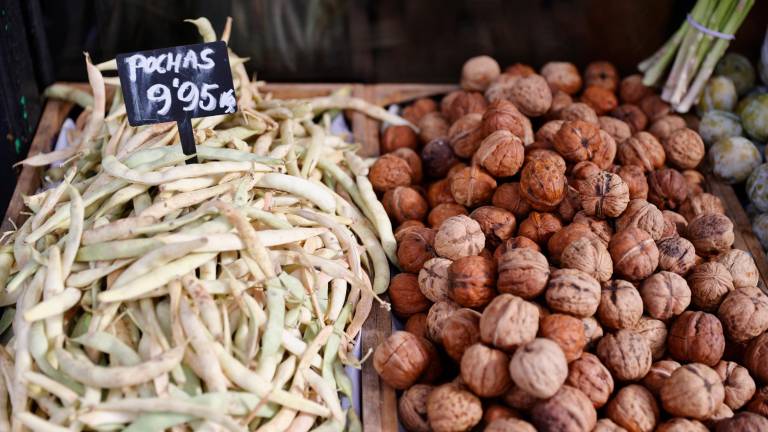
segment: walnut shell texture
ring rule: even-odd
[[[691,301],[691,291],[685,279],[675,273],[662,271],[647,278],[641,285],[640,292],[646,312],[654,318],[664,321],[680,314],[687,309]]]
[[[418,272],[426,261],[435,257],[434,243],[435,239],[435,234],[434,230],[427,228],[413,228],[404,232],[398,242],[398,246],[397,253],[398,261],[404,271],[412,273]]]
[[[577,359],[570,363],[569,368],[569,373],[565,383],[580,390],[592,401],[593,405],[596,409],[602,407],[608,400],[614,388],[614,380],[607,368],[600,361],[598,357],[593,354],[585,352]]]
[[[634,227],[629,227],[618,232],[612,237],[609,246],[609,251],[613,260],[614,270],[620,275],[631,280],[640,280],[645,278],[652,274],[658,265],[659,259],[659,251],[650,234],[640,228]]]
[[[554,210],[557,206],[565,197],[566,183],[565,174],[555,167],[542,161],[534,160],[524,164],[521,174],[520,185],[520,192],[533,209],[541,211],[549,211]]]
[[[518,218],[521,219],[528,215],[531,209],[528,203],[522,196],[520,192],[520,186],[519,182],[512,182],[499,185],[494,192],[492,199],[492,204],[497,207],[502,208],[511,212]]]
[[[537,297],[545,288],[550,275],[550,269],[546,257],[539,252],[528,248],[510,249],[499,259],[499,273],[497,287],[500,292],[513,294],[526,299]]]
[[[467,256],[477,255],[485,246],[485,239],[480,224],[472,218],[462,215],[457,215],[445,220],[435,235],[434,248],[438,255],[448,259],[455,260]]]
[[[506,130],[498,130],[485,138],[480,145],[473,157],[473,161],[479,164],[495,177],[509,177],[515,175],[523,164],[524,154],[523,143],[521,139],[510,132]]]
[[[725,339],[721,323],[716,316],[700,311],[684,311],[675,321],[670,329],[668,339],[668,348],[672,357],[682,362],[694,362],[701,363],[714,367],[720,360],[725,349]]]
[[[444,258],[437,257],[429,260],[424,263],[423,267],[419,272],[418,279],[419,287],[423,295],[431,301],[436,302],[450,299],[448,293],[449,288],[448,269],[452,262],[451,260]]]
[[[734,410],[741,408],[752,398],[756,391],[756,384],[746,368],[732,361],[720,361],[714,369],[720,377],[723,383],[725,391],[725,396],[724,403]]]
[[[539,323],[539,310],[535,305],[511,294],[501,294],[492,300],[484,310],[480,319],[480,338],[485,343],[509,352],[519,345],[532,341],[537,335]]]
[[[512,357],[509,366],[509,372],[516,386],[535,397],[542,398],[548,398],[553,396],[566,380],[568,373],[568,367],[565,355],[559,345],[553,341],[545,338],[537,338],[517,349]]]
[[[719,306],[717,314],[723,325],[729,338],[737,342],[745,342],[759,335],[768,330],[768,297],[756,286],[736,289],[728,294]]]
[[[657,242],[657,247],[659,251],[659,268],[665,271],[669,271],[677,274],[683,276],[687,275],[694,266],[696,259],[695,248],[691,242],[681,237],[668,237]]]
[[[744,360],[745,366],[749,369],[750,373],[763,382],[768,381],[768,334],[763,333],[750,342],[744,355]]]
[[[565,121],[555,136],[553,142],[555,149],[566,159],[575,162],[589,160],[602,144],[598,125],[579,120],[573,121]]]
[[[634,328],[642,316],[643,310],[643,301],[638,291],[631,283],[622,280],[616,279],[603,284],[601,294],[600,304],[597,313],[598,318],[603,325],[613,329]]]
[[[579,270],[571,269],[558,269],[552,272],[545,294],[546,303],[552,310],[580,317],[588,317],[594,315],[598,308],[600,301],[601,291],[599,282],[589,275]]]
[[[695,266],[688,278],[689,286],[691,290],[692,298],[692,303],[697,307],[706,311],[712,311],[717,309],[729,292],[734,291],[733,279],[726,267],[717,262],[707,262]]]
[[[449,356],[459,363],[466,349],[480,340],[479,327],[480,313],[468,308],[463,308],[457,310],[449,315],[445,320],[442,326],[442,332],[445,336],[442,340],[442,344],[444,349]]]
[[[479,223],[485,236],[487,248],[492,249],[496,247],[501,243],[514,235],[516,227],[516,220],[514,214],[504,209],[493,206],[483,206],[474,210],[469,216]]]
[[[398,401],[398,418],[402,423],[404,427],[413,432],[429,432],[430,430],[427,418],[427,400],[430,393],[433,389],[433,386],[424,384],[416,384],[405,391]]]
[[[449,297],[455,302],[463,307],[478,308],[486,305],[494,297],[496,293],[495,289],[496,273],[495,265],[492,260],[483,256],[468,256],[457,259],[450,265],[448,270],[449,288]]]
[[[666,223],[662,212],[654,205],[642,199],[632,199],[623,214],[616,220],[616,230],[621,231],[629,227],[634,227],[639,228],[647,232],[654,241],[660,240],[664,234]]]
[[[579,390],[565,384],[554,396],[546,400],[541,401],[534,406],[531,413],[532,421],[539,432],[577,432],[592,431],[597,421],[597,414],[589,398]]]
[[[697,363],[692,363],[683,366],[674,371],[670,377],[665,381],[661,388],[660,395],[664,409],[671,414],[677,416],[703,420],[710,418],[724,401],[724,388],[719,376],[713,369],[705,365]]]
[[[377,372],[386,383],[397,389],[406,389],[416,382],[430,364],[429,342],[407,332],[397,331],[388,337],[382,344],[378,346],[374,354],[374,366]]]
[[[570,243],[563,251],[560,258],[560,263],[563,268],[570,268],[580,270],[590,275],[601,282],[607,282],[611,277],[613,273],[613,264],[609,253],[607,249],[601,241],[587,237],[583,237]]]
[[[755,261],[751,254],[739,249],[731,249],[717,256],[716,261],[724,265],[729,271],[733,279],[733,285],[737,288],[757,286],[759,279],[759,273],[756,266]]]
[[[587,339],[584,331],[584,327],[581,320],[569,315],[555,313],[544,316],[540,321],[539,328],[539,336],[552,340],[558,344],[565,355],[568,362],[572,362],[581,356],[583,350],[587,343]]]
[[[665,161],[665,155],[664,148],[654,136],[647,132],[641,131],[619,144],[617,151],[617,156],[622,165],[636,165],[642,168],[644,171],[649,172],[662,167]]]
[[[614,377],[622,381],[635,381],[643,378],[651,367],[652,355],[649,342],[641,335],[633,330],[621,329],[612,334],[608,334],[601,339],[597,347],[597,355],[603,363],[611,372]]]
[[[706,213],[698,216],[691,220],[687,229],[687,235],[689,239],[693,244],[698,254],[703,255],[712,255],[720,253],[730,249],[734,241],[733,223],[728,217],[722,214],[714,213]]]
[[[617,217],[623,213],[627,206],[630,200],[628,186],[619,175],[604,171],[581,182],[579,186],[579,195],[582,207],[587,215],[594,216],[599,218],[610,217]]]
[[[647,200],[661,210],[670,209],[676,209],[681,206],[686,199],[688,194],[687,182],[681,173],[676,170],[669,168],[665,168],[651,172],[648,177],[649,191]]]
[[[663,144],[668,161],[674,165],[681,169],[692,169],[699,165],[705,155],[705,147],[702,139],[697,132],[684,127],[676,130],[663,140]]]
[[[653,395],[644,387],[636,384],[632,384],[621,389],[608,404],[606,408],[606,414],[612,421],[630,431],[651,432],[653,431],[659,419],[659,409]]]
[[[436,432],[457,432],[469,430],[482,420],[482,408],[481,401],[469,391],[463,390],[454,384],[449,383],[436,387],[429,395],[427,401],[427,414],[430,427]]]
[[[675,370],[681,367],[680,363],[673,360],[661,360],[652,364],[652,365],[648,373],[643,379],[643,385],[657,397],[663,384],[671,375]]]
[[[442,344],[442,331],[446,321],[452,314],[460,308],[457,304],[449,300],[434,303],[430,308],[427,315],[427,334],[429,339],[439,344]]]
[[[482,126],[482,115],[479,113],[469,113],[456,120],[450,127],[448,131],[448,139],[455,155],[461,158],[470,158],[478,148],[484,136]]]
[[[644,172],[642,168],[636,165],[621,165],[615,171],[624,181],[628,185],[629,195],[631,200],[640,199],[647,200],[649,186]]]
[[[450,184],[451,194],[456,202],[467,207],[470,207],[490,201],[497,184],[496,180],[481,168],[475,166],[471,166],[462,169],[451,177]]]
[[[647,340],[650,345],[653,360],[657,360],[663,357],[666,350],[668,331],[666,324],[663,321],[646,316],[642,316],[633,330],[641,335]]]

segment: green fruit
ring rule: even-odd
[[[752,203],[762,212],[768,212],[768,164],[762,164],[752,171],[746,183],[746,191]]]
[[[710,79],[703,90],[697,105],[697,111],[701,116],[708,111],[716,109],[717,110],[732,111],[735,107],[738,100],[738,95],[735,87],[733,83],[729,78],[722,76],[715,76]]]
[[[719,140],[709,149],[709,158],[715,174],[725,181],[731,184],[739,183],[745,180],[762,161],[762,157],[756,146],[748,139],[741,137],[727,137]]]
[[[768,213],[758,214],[753,220],[752,223],[752,228],[754,233],[758,238],[760,242],[764,249],[768,249]]]
[[[699,125],[699,134],[707,146],[710,146],[722,138],[733,136],[742,136],[742,130],[741,121],[738,116],[730,112],[717,110],[712,110],[705,113],[701,119]]]
[[[719,61],[715,69],[715,75],[727,76],[733,83],[738,94],[742,95],[749,91],[755,84],[755,69],[747,58],[741,54],[733,53],[728,53]]]
[[[741,112],[741,118],[744,129],[748,135],[760,141],[764,141],[768,140],[768,94],[761,94],[748,101],[744,106]]]

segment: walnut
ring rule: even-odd
[[[474,426],[479,423],[482,418],[482,408],[480,399],[468,391],[462,389],[455,384],[450,383],[437,386],[429,395],[427,401],[427,414],[430,426],[434,432],[459,432],[469,430]]]
[[[502,73],[492,81],[484,93],[484,95],[488,102],[492,103],[501,100],[508,100],[510,97],[515,83],[519,78],[519,76],[513,76],[507,73]]]
[[[447,139],[449,135],[449,130],[450,126],[447,119],[440,112],[431,112],[426,114],[418,121],[417,125],[419,129],[419,137],[422,142],[429,143],[437,141],[447,144]],[[437,178],[441,176],[433,176]]]
[[[674,371],[661,387],[660,396],[664,409],[672,415],[704,420],[710,418],[724,401],[724,388],[719,376],[711,367],[698,363],[692,363],[683,366]]]
[[[532,240],[526,237],[522,236],[515,237],[511,237],[498,246],[494,252],[493,256],[497,263],[500,263],[502,257],[507,251],[515,249],[526,248],[539,252],[541,251],[540,247]]]
[[[755,377],[764,382],[768,380],[768,333],[764,333],[755,338],[750,342],[744,355],[744,364]]]
[[[611,372],[614,377],[621,381],[635,381],[643,378],[650,368],[652,359],[650,344],[642,335],[632,330],[620,329],[614,333],[605,335],[597,345],[597,355],[603,363]]]
[[[628,186],[629,194],[631,200],[639,199],[646,200],[648,195],[649,186],[643,170],[640,166],[634,165],[621,165],[616,169],[615,173],[621,177]]]
[[[587,224],[575,222],[566,226],[551,236],[547,244],[550,258],[559,263],[563,251],[573,242],[582,238],[587,238],[592,240],[601,241],[598,237],[590,228]]]
[[[492,58],[486,55],[482,55],[471,58],[465,62],[462,68],[461,79],[461,88],[468,91],[484,91],[493,80],[500,75],[501,71],[499,64]]]
[[[689,224],[687,230],[687,236],[694,246],[698,254],[703,255],[715,255],[730,249],[734,241],[733,224],[729,218],[723,214],[713,213],[706,213],[695,217]]]
[[[591,431],[596,423],[597,415],[589,398],[578,389],[565,385],[551,398],[539,402],[533,407],[531,415],[532,422],[540,432],[574,432]]]
[[[677,115],[667,115],[654,121],[649,128],[648,132],[655,136],[659,141],[663,142],[668,138],[676,131],[687,127],[684,119]]]
[[[443,301],[438,301],[431,306],[427,315],[427,334],[429,339],[437,343],[442,345],[442,330],[447,318],[460,308],[457,304],[449,300],[445,300]]]
[[[732,410],[728,406],[723,403],[721,403],[716,409],[714,413],[709,418],[707,421],[708,424],[712,425],[716,424],[722,420],[731,418],[734,414]]]
[[[725,393],[724,403],[734,410],[738,409],[745,405],[752,397],[755,393],[756,389],[756,385],[746,368],[745,368],[734,362],[728,361],[721,361],[713,368],[718,374],[723,382]]]
[[[525,220],[520,223],[518,234],[526,237],[532,240],[541,246],[546,245],[549,240],[554,234],[562,229],[562,223],[558,217],[551,213],[543,213],[532,211]]]
[[[550,339],[542,338],[537,338],[523,345],[516,350],[509,364],[509,372],[516,386],[534,397],[543,398],[552,397],[564,383],[568,374],[568,367],[565,355],[559,345]]]
[[[666,238],[684,236],[687,228],[687,219],[680,214],[670,210],[663,210],[662,212],[665,222],[665,228],[661,238]]]
[[[725,266],[717,262],[707,262],[695,266],[688,278],[692,296],[692,303],[697,307],[706,311],[710,311],[717,310],[723,300],[734,288],[732,277]]]
[[[492,300],[484,310],[480,320],[480,338],[485,343],[509,352],[519,345],[532,341],[535,337],[538,330],[539,320],[539,310],[531,303],[511,294],[501,294]]]
[[[526,392],[517,386],[513,382],[508,391],[503,396],[504,402],[509,406],[517,410],[526,411],[530,410],[540,399]]]
[[[510,212],[494,206],[485,206],[475,209],[469,216],[478,222],[485,236],[487,248],[494,248],[514,234],[516,226],[515,216]]]
[[[392,277],[388,290],[393,311],[399,316],[408,317],[416,313],[424,312],[430,307],[430,301],[424,296],[420,290],[417,276],[409,273],[401,273]]]
[[[542,125],[535,133],[535,140],[549,143],[553,146],[554,141],[557,134],[564,122],[563,120],[550,120]]]
[[[492,204],[497,207],[510,211],[518,218],[523,219],[530,211],[530,207],[526,200],[522,198],[520,191],[520,184],[516,182],[500,184],[494,192],[492,199]]]
[[[665,271],[654,274],[643,281],[640,291],[645,309],[651,317],[664,321],[683,312],[687,308],[691,301],[691,291],[687,284],[686,280],[676,273]]]
[[[682,276],[687,275],[690,270],[694,267],[696,255],[693,245],[687,240],[681,237],[668,237],[657,242],[657,247],[659,251],[659,268],[662,270],[672,272]]]
[[[520,187],[521,194],[533,209],[541,211],[551,211],[555,209],[565,196],[566,184],[565,174],[552,165],[542,161],[534,160],[525,164],[521,172]]]
[[[578,70],[574,64],[566,62],[549,62],[544,65],[541,70],[541,74],[546,80],[553,92],[559,90],[571,95],[577,93],[580,89],[582,85],[582,80]]]
[[[703,187],[705,179],[702,173],[696,170],[684,170],[682,173],[688,183],[689,189],[689,196],[698,195],[704,191]]]
[[[498,130],[505,130],[522,139],[524,144],[528,144],[532,140],[532,136],[525,139],[529,132],[527,129],[529,121],[517,108],[514,104],[506,100],[499,100],[490,104],[485,112],[482,116],[481,125],[483,136],[487,136]],[[462,155],[457,152],[460,157]]]
[[[434,208],[441,204],[447,203],[456,204],[450,189],[450,178],[446,178],[435,181],[427,186],[426,197],[430,208]]]
[[[721,323],[716,316],[700,311],[685,311],[677,318],[669,330],[668,343],[669,352],[673,358],[682,362],[696,362],[705,364],[709,366],[714,366],[721,360],[725,347],[725,340]]]
[[[580,100],[593,108],[598,115],[603,115],[615,109],[618,105],[618,101],[614,93],[610,90],[597,86],[588,86],[582,94]]]
[[[503,73],[512,77],[523,77],[535,74],[535,69],[529,65],[521,63],[515,63],[506,67]]]
[[[717,314],[725,328],[728,337],[737,342],[745,342],[768,330],[768,297],[758,287],[746,287],[733,290],[728,294],[719,306]]]
[[[382,202],[388,215],[398,223],[401,223],[407,220],[421,220],[425,218],[428,210],[428,204],[421,194],[412,187],[403,186],[399,186],[389,190],[384,195]]]
[[[587,339],[584,332],[583,322],[579,319],[569,315],[555,313],[543,317],[540,322],[539,327],[539,336],[550,339],[559,345],[565,355],[568,362],[575,360],[581,356],[583,350],[587,343]]]
[[[568,94],[562,91],[558,90],[553,93],[551,105],[546,117],[550,119],[559,117],[562,110],[573,104],[573,98]]]
[[[426,261],[436,256],[435,251],[433,247],[435,239],[435,233],[432,229],[426,228],[414,228],[404,232],[398,243],[397,256],[401,267],[404,271],[412,273],[418,272]]]
[[[411,127],[402,125],[391,125],[385,129],[381,139],[380,149],[382,154],[391,152],[397,149],[405,147],[413,149],[416,149],[418,145],[418,137]]]
[[[598,219],[594,217],[588,216],[582,211],[575,213],[573,220],[573,223],[583,224],[589,227],[592,232],[603,245],[607,247],[614,232],[611,223],[606,220]]]
[[[412,220],[408,220],[398,225],[394,232],[395,239],[399,242],[407,231],[411,230],[415,228],[424,228],[425,226],[422,221]]]
[[[418,123],[425,115],[437,111],[437,104],[433,99],[425,98],[419,98],[410,105],[404,108],[402,113],[402,117],[414,124]]]
[[[659,409],[653,395],[645,388],[637,384],[633,384],[622,388],[608,404],[606,408],[606,415],[617,424],[630,431],[652,432],[654,429],[659,419]]]
[[[549,110],[552,103],[552,93],[545,78],[540,75],[532,74],[518,79],[513,83],[509,93],[509,99],[525,116],[536,117],[544,114]]]
[[[650,94],[641,99],[638,105],[650,121],[654,121],[668,115],[670,111],[670,107],[668,103],[663,100],[658,94]]]
[[[768,387],[763,387],[758,389],[753,397],[746,406],[746,409],[751,412],[766,417],[768,416]]]
[[[492,404],[487,406],[484,410],[483,417],[483,422],[487,425],[497,420],[508,419],[517,419],[521,416],[513,409],[500,404]]]
[[[579,120],[598,125],[598,116],[594,109],[585,103],[577,102],[579,103],[573,103],[560,110],[559,115],[560,120],[571,121]]]
[[[567,167],[565,161],[560,154],[552,150],[542,149],[531,149],[530,147],[526,150],[524,166],[535,161],[541,161],[555,167],[565,175]]]
[[[463,169],[454,175],[451,179],[451,192],[456,202],[465,206],[470,207],[489,201],[497,185],[496,181],[483,169],[475,166],[471,166]]]
[[[664,355],[666,348],[666,341],[668,333],[666,325],[663,321],[651,318],[646,316],[642,316],[633,330],[644,337],[650,345],[653,360],[659,359]]]
[[[588,64],[584,73],[584,82],[586,86],[597,86],[606,89],[613,93],[617,89],[619,82],[619,74],[615,66],[609,62],[605,61],[595,61]]]
[[[732,417],[721,421],[716,424],[715,431],[718,432],[751,432],[768,430],[768,418],[751,412],[741,412],[736,414]]]
[[[492,260],[482,256],[467,256],[456,259],[448,268],[449,289],[448,294],[451,299],[458,304],[464,307],[477,308],[484,306],[495,296],[495,281],[496,271],[495,266]]]
[[[573,269],[557,269],[552,272],[545,294],[547,305],[553,310],[581,317],[586,317],[594,315],[600,303],[601,289],[598,281],[586,273]]]
[[[579,195],[582,207],[586,215],[595,216],[599,218],[610,217],[617,217],[623,213],[627,206],[630,200],[628,186],[619,175],[603,171],[583,181],[579,184]]]
[[[455,203],[444,203],[438,205],[431,210],[427,218],[427,220],[430,226],[435,229],[439,229],[446,220],[452,217],[462,215],[468,215],[466,207]]]
[[[418,278],[419,287],[423,295],[432,302],[437,302],[449,299],[448,292],[449,288],[448,269],[452,262],[451,260],[444,258],[437,257],[429,260],[424,263],[423,268],[419,271]]]
[[[590,161],[582,161],[577,163],[572,167],[571,172],[571,177],[573,181],[568,183],[573,183],[576,188],[579,189],[581,183],[589,178],[601,173],[602,169],[594,163]]]
[[[576,213],[583,212],[581,209],[581,204],[579,200],[578,191],[574,188],[569,186],[566,190],[566,195],[565,197],[558,206],[557,213],[564,222],[571,222]]]
[[[417,381],[430,365],[431,360],[435,360],[436,353],[433,346],[427,341],[405,331],[395,331],[380,345],[376,349],[373,360],[375,369],[381,378],[389,385],[397,389],[406,389]]]
[[[663,383],[668,379],[675,370],[681,367],[680,363],[673,360],[661,360],[652,364],[650,369],[642,381],[643,385],[655,395],[658,396]]]
[[[676,418],[660,424],[656,431],[657,432],[708,432],[709,430],[704,424],[696,420],[692,420],[680,418]]]
[[[573,121],[565,121],[553,139],[553,143],[555,148],[565,159],[576,162],[590,159],[602,143],[599,131],[599,127],[595,124],[579,120]]]
[[[664,168],[650,173],[648,177],[649,192],[648,193],[648,201],[661,210],[668,209],[676,209],[686,200],[688,192],[687,184],[683,176],[676,170],[669,168]]]
[[[513,294],[526,299],[537,297],[545,288],[551,272],[546,258],[540,252],[527,248],[509,250],[499,259],[499,273],[497,287],[499,292]]]
[[[624,427],[619,426],[610,419],[603,418],[597,421],[596,425],[592,432],[628,432]]]
[[[716,261],[724,265],[729,271],[733,279],[733,286],[737,288],[757,286],[759,279],[759,274],[754,260],[751,254],[739,249],[731,249],[717,256]]]
[[[467,216],[461,215],[457,215],[445,220],[437,232],[434,237],[434,246],[435,250],[439,256],[453,260],[467,256],[477,255],[485,246],[485,238],[480,225],[477,221]]]
[[[714,213],[725,214],[725,209],[719,197],[705,192],[687,197],[689,198],[683,203],[680,209],[680,212],[689,222],[697,216],[704,213]]]
[[[636,326],[642,315],[643,311],[643,301],[638,291],[631,283],[618,279],[604,283],[602,288],[600,304],[598,308],[597,315],[601,323],[606,326],[613,329],[632,328]]]
[[[665,159],[664,148],[654,136],[649,133],[641,131],[636,133],[631,137],[620,143],[617,150],[617,155],[618,159],[622,165],[635,165],[641,167],[646,173],[660,168],[664,165]]]
[[[705,147],[701,138],[697,132],[687,128],[681,128],[671,133],[667,138],[662,141],[667,158],[670,163],[681,169],[691,169],[697,167],[703,159],[705,155]]]
[[[605,131],[601,130],[599,132],[601,139],[601,144],[590,159],[602,169],[606,170],[610,169],[613,165],[617,151],[617,144],[615,139]]]
[[[510,132],[506,130],[498,130],[487,137],[482,141],[473,158],[474,163],[479,164],[495,177],[509,177],[515,175],[523,164],[524,156],[523,144],[521,140]]]
[[[421,183],[423,175],[421,160],[417,153],[410,148],[399,148],[390,153],[391,154],[404,160],[408,163],[410,170],[413,184]]]
[[[626,77],[621,81],[619,91],[620,98],[625,103],[636,103],[643,99],[644,97],[653,93],[653,89],[643,84],[643,76],[639,74],[634,74]]]
[[[481,125],[483,116],[479,113],[471,113],[463,116],[454,122],[451,126],[448,132],[448,139],[455,155],[462,158],[467,158],[471,157],[480,145],[484,135]]]
[[[420,337],[427,338],[426,323],[427,317],[427,313],[418,313],[410,316],[407,320],[405,324],[404,330],[410,333]]]
[[[405,428],[410,431],[417,432],[429,432],[430,430],[427,418],[427,399],[434,387],[430,385],[422,384],[417,384],[406,390],[400,398],[398,404],[398,418]]]
[[[411,168],[407,162],[403,159],[391,154],[386,154],[379,158],[371,167],[369,173],[369,180],[376,191],[383,192],[398,186],[409,186],[413,180]]]
[[[479,323],[481,314],[476,311],[466,308],[462,308],[457,310],[447,317],[443,324],[441,333],[445,335],[442,339],[442,345],[448,355],[457,362],[460,362],[465,350],[470,346],[480,341]]]
[[[580,270],[588,274],[601,282],[605,282],[609,280],[613,272],[613,266],[610,255],[601,241],[587,237],[584,237],[571,242],[563,251],[560,258],[560,263],[563,268],[570,268]]]
[[[598,122],[601,129],[609,134],[619,143],[631,137],[632,133],[628,124],[621,120],[613,117],[605,116],[599,116]]]
[[[582,322],[588,342],[588,345],[592,345],[601,338],[604,334],[603,329],[600,324],[595,318],[591,317],[585,317],[587,318],[582,318]]]
[[[536,429],[529,423],[523,420],[512,418],[505,418],[501,419],[497,419],[489,423],[484,430],[484,432],[536,432]]]
[[[600,361],[598,357],[590,353],[585,352],[577,359],[571,362],[569,366],[569,373],[565,383],[580,390],[591,400],[593,405],[596,409],[601,407],[606,403],[614,389],[614,383],[613,378],[608,370]]]
[[[460,372],[463,381],[472,392],[481,397],[492,397],[499,396],[505,393],[511,383],[509,372],[509,356],[502,351],[488,347],[480,343],[476,343],[465,350],[460,363]]]
[[[649,234],[653,240],[661,240],[665,229],[665,222],[663,214],[656,206],[642,199],[632,199],[623,214],[616,220],[616,231],[622,231],[631,227],[639,228]]]
[[[468,114],[477,113],[481,114],[486,110],[487,102],[482,93],[474,92],[459,91],[455,93],[447,95],[441,103],[441,110],[443,115],[447,118],[450,123],[454,123],[462,117]],[[444,111],[443,107],[444,102],[446,106]]]
[[[444,178],[448,171],[458,160],[454,154],[452,148],[446,139],[438,138],[428,142],[421,151],[421,156],[424,174],[428,177],[435,178]]]
[[[633,104],[623,104],[611,111],[610,115],[623,121],[629,125],[632,132],[636,133],[644,130],[648,123],[648,118],[641,108]]]
[[[615,272],[622,276],[631,280],[640,280],[645,278],[652,274],[658,265],[659,259],[659,252],[650,234],[639,228],[631,226],[616,233],[611,239],[609,245],[609,250],[613,263]]]

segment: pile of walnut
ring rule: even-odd
[[[405,330],[393,333],[375,352],[373,362],[384,382],[403,391],[398,404],[400,421],[410,431],[461,431],[484,426],[484,431],[707,431],[768,431],[768,380],[768,298],[758,287],[758,272],[750,254],[733,248],[733,227],[717,197],[702,191],[703,175],[695,170],[706,153],[701,138],[635,75],[620,80],[614,67],[606,62],[591,63],[582,76],[572,63],[547,63],[539,72],[519,63],[502,72],[493,58],[477,57],[464,64],[460,89],[438,101],[420,100],[404,109],[403,116],[419,126],[418,134],[406,127],[392,126],[383,131],[382,156],[370,169],[370,179],[397,228],[398,256],[403,272],[392,279],[389,292],[394,312],[406,321]]]

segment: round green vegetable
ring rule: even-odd
[[[728,77],[733,83],[739,95],[743,95],[751,89],[755,84],[755,70],[750,61],[743,55],[735,53],[728,53],[719,61],[715,69],[715,75]]]
[[[711,110],[704,114],[699,123],[699,133],[704,143],[710,146],[722,138],[733,136],[742,136],[742,130],[741,121],[738,116],[730,112],[718,110]]]
[[[761,94],[751,99],[745,104],[741,113],[742,122],[744,129],[748,135],[760,141],[764,141],[768,140],[768,94]]]
[[[764,249],[768,249],[768,213],[763,213],[758,215],[753,219],[752,223],[752,227],[753,231],[758,238],[760,242]]]
[[[760,164],[750,175],[746,183],[746,190],[749,197],[753,204],[762,212],[768,212],[768,164]]]
[[[741,137],[728,137],[718,140],[709,150],[709,156],[714,173],[723,180],[731,184],[739,183],[745,180],[751,173],[761,162],[762,158],[760,153],[756,146],[748,139]]]
[[[697,107],[697,110],[701,116],[708,111],[715,109],[718,110],[732,111],[735,107],[738,100],[738,95],[735,87],[733,83],[728,77],[722,76],[715,76],[709,80],[701,94]]]

